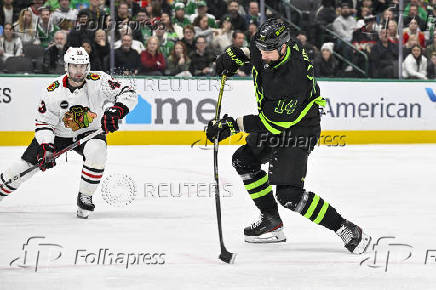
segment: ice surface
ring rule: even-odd
[[[136,179],[138,190],[137,199],[127,207],[115,208],[105,203],[97,191],[95,199],[96,211],[88,221],[75,218],[75,206],[81,170],[81,158],[73,153],[68,154],[68,163],[62,158],[54,169],[35,176],[9,197],[0,202],[0,289],[271,289],[435,289],[436,271],[436,195],[436,145],[397,145],[393,146],[368,146],[318,147],[310,157],[306,187],[317,193],[336,207],[343,216],[362,226],[375,240],[383,236],[394,236],[381,240],[377,249],[377,260],[374,264],[374,253],[358,256],[350,254],[344,249],[341,240],[333,233],[282,207],[280,212],[285,225],[286,243],[263,245],[243,243],[243,228],[257,218],[258,213],[231,164],[231,155],[236,147],[220,146],[220,178],[227,191],[222,199],[224,238],[227,248],[239,254],[234,265],[228,265],[218,261],[219,248],[213,191],[208,195],[207,184],[213,183],[213,151],[185,146],[110,146],[106,172],[125,173]],[[116,253],[165,253],[163,265],[112,265],[86,264],[81,257],[75,265],[77,249],[83,253],[98,252],[100,248]],[[4,169],[21,155],[25,147],[0,147],[0,169]],[[31,236],[41,236],[45,238],[33,239],[26,248],[28,260],[24,262],[23,245]],[[190,197],[185,186],[180,197],[179,184],[197,183],[199,188],[190,187]],[[159,196],[155,188],[159,184],[172,184],[172,193],[163,185]],[[38,250],[40,254],[37,273],[34,267]],[[389,251],[389,264],[386,272],[386,258]]]

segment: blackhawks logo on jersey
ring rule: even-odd
[[[88,107],[84,107],[80,105],[75,105],[71,107],[70,107],[69,111],[65,113],[65,114],[62,120],[63,121],[66,128],[71,128],[73,132],[83,128],[88,128],[89,126],[97,116],[97,114],[91,111]]]
[[[57,88],[58,88],[60,84],[58,83],[60,82],[56,81],[54,82],[47,87],[47,91],[49,92],[53,91]]]
[[[95,73],[90,73],[87,75],[87,79],[93,80],[97,80],[100,79],[100,75]]]

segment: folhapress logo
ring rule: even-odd
[[[13,267],[17,266],[23,268],[33,268],[36,273],[38,269],[40,265],[47,266],[55,261],[59,260],[62,255],[62,246],[58,244],[50,243],[45,242],[45,236],[34,236],[27,239],[27,241],[23,244],[22,249],[22,255],[12,260],[9,265]]]
[[[432,88],[425,88],[426,91],[428,96],[432,102],[436,102],[436,96]]]

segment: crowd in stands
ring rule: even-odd
[[[0,0],[0,72],[10,73],[21,72],[59,74],[64,72],[63,55],[68,47],[84,47],[90,56],[91,70],[110,71],[110,44],[113,36],[115,72],[121,74],[184,76],[214,76],[214,61],[228,46],[247,47],[260,23],[260,6],[258,0],[116,0],[115,19],[111,21],[110,0]],[[294,36],[303,46],[313,61],[316,77],[353,77],[398,78],[399,71],[398,56],[401,48],[403,55],[402,65],[404,78],[427,79],[436,79],[436,35],[434,31],[436,16],[436,0],[406,0],[404,10],[400,12],[397,0],[265,0],[269,10],[267,14],[275,13],[295,23]],[[398,24],[401,12],[404,29],[401,44],[398,32]],[[250,67],[243,67],[238,71],[237,76],[250,76]],[[286,1],[292,5],[292,12],[285,13]]]

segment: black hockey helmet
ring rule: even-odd
[[[260,50],[269,51],[276,50],[280,50],[283,44],[287,43],[290,39],[290,28],[288,24],[276,18],[271,18],[266,21],[259,27],[257,32],[255,36],[255,41],[256,47]]]

